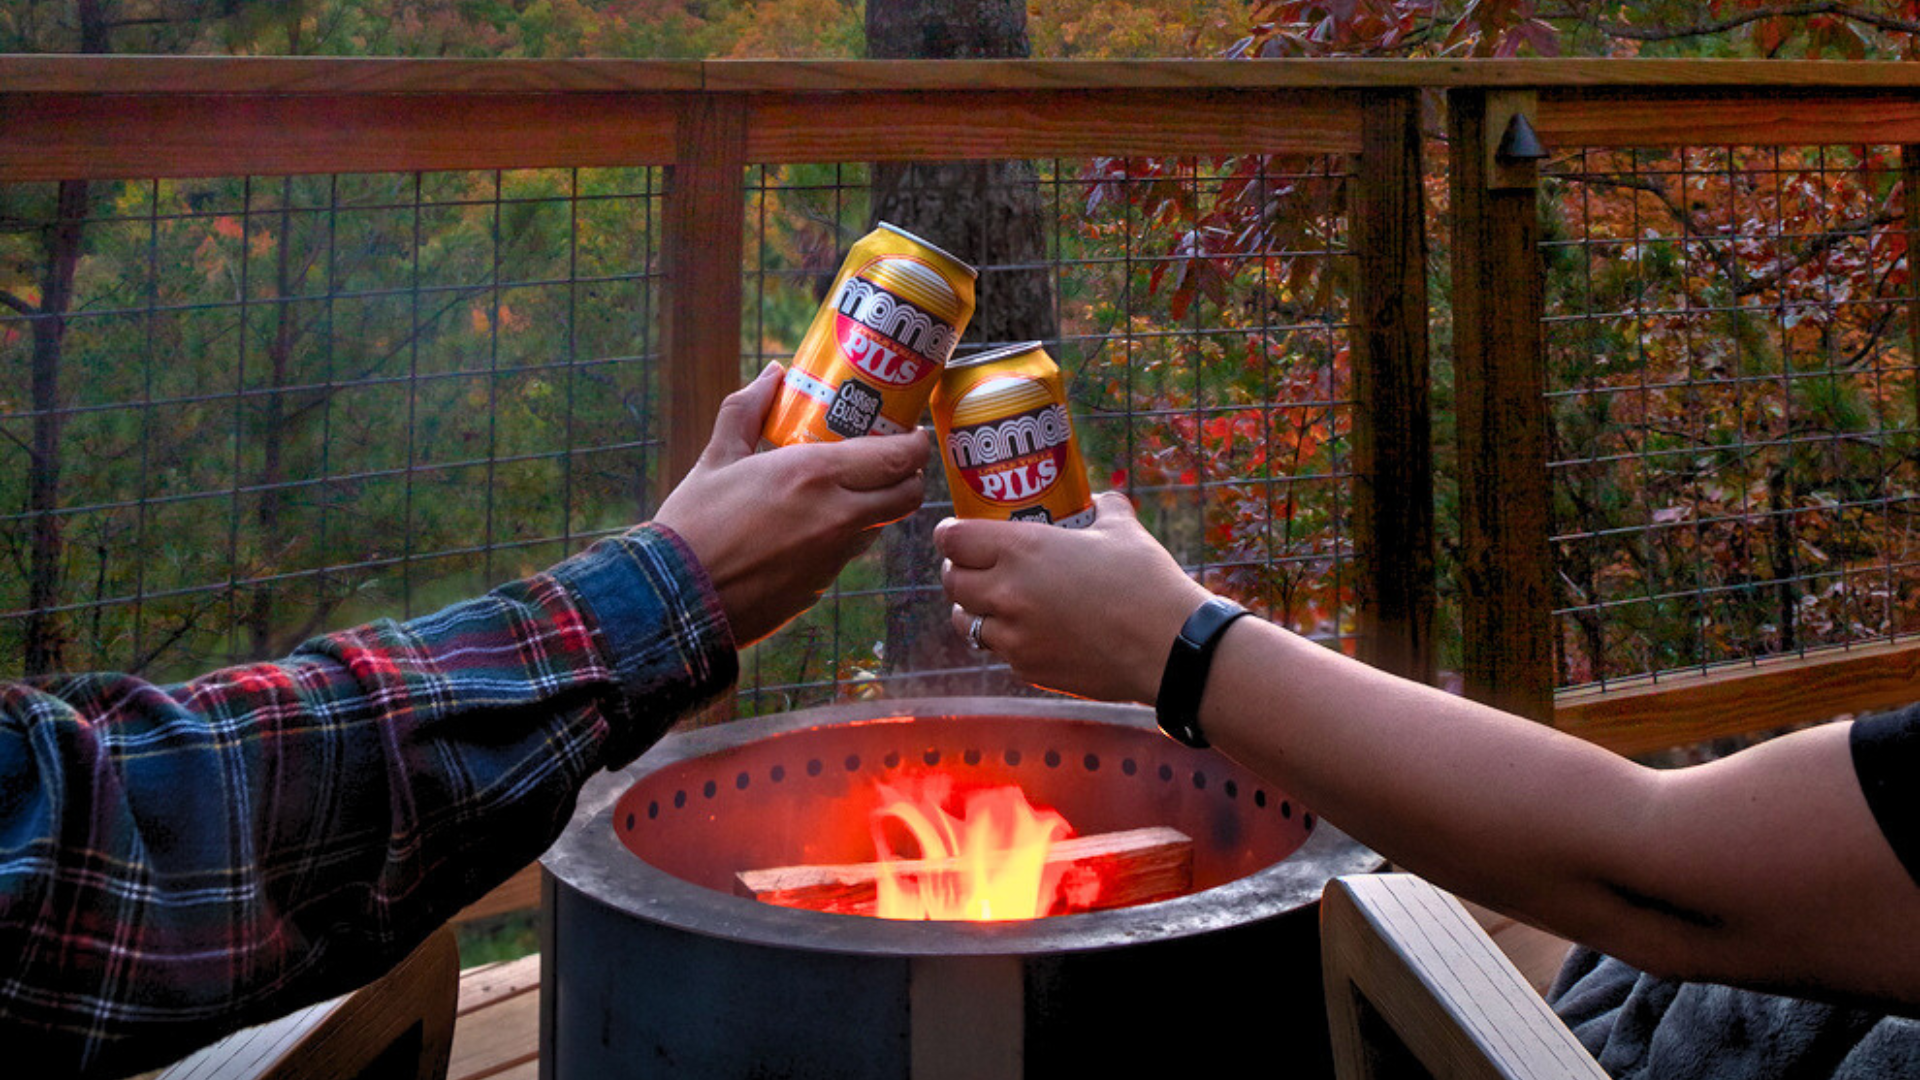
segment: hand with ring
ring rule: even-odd
[[[1080,530],[1022,522],[948,518],[935,528],[935,544],[943,557],[942,584],[953,605],[950,625],[974,648],[991,652],[1019,678],[1049,689],[1102,700],[1154,701],[1173,640],[1187,616],[1211,594],[1192,580],[1138,522],[1124,496],[1110,492],[1096,497],[1096,523]],[[987,618],[992,618],[992,641],[985,641]]]

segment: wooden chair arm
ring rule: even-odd
[[[1321,904],[1323,971],[1337,1078],[1341,1080],[1396,1080],[1435,1077],[1445,1080],[1605,1080],[1605,1073],[1456,899],[1418,878],[1404,873],[1339,877],[1327,885]]]
[[[307,1007],[277,1021],[240,1031],[179,1061],[160,1074],[159,1080],[327,1080],[340,1077],[374,1077],[411,1080],[442,1080],[447,1073],[460,971],[454,933],[443,926],[383,977],[355,992]]]

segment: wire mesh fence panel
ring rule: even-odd
[[[1578,151],[1552,161],[1540,204],[1546,220],[1547,340],[1560,682],[1568,686],[1705,667],[1893,637],[1920,628],[1920,567],[1915,546],[1916,321],[1898,148],[1809,147]]]
[[[754,169],[748,183],[745,376],[770,360],[788,361],[851,245],[880,219],[892,219],[978,265],[980,304],[959,354],[1030,339],[1041,340],[1065,374],[1073,420],[1096,490],[1115,488],[1131,495],[1147,527],[1208,585],[1329,644],[1350,643],[1352,626],[1347,298],[1352,269],[1344,235],[1346,160],[1248,158],[1213,161],[1117,159],[992,163],[962,177],[955,165],[896,171],[833,163]],[[951,630],[928,532],[953,506],[937,476],[923,513],[895,526],[842,576],[830,596],[747,657],[740,702],[743,712],[773,711],[851,697],[1021,691],[992,655],[970,652]]]
[[[214,665],[280,655],[309,635],[366,619],[422,613],[545,565],[650,513],[657,454],[658,173],[643,168],[10,185],[0,189],[0,436],[0,542],[11,569],[0,577],[0,674],[105,668],[178,679]]]
[[[660,464],[661,177],[656,170],[585,169],[27,185],[5,187],[0,320],[0,540],[13,571],[0,577],[0,672],[118,669],[170,680],[226,663],[280,655],[309,635],[372,618],[417,615],[546,565],[651,513]],[[960,350],[1040,338],[1063,369],[1094,487],[1127,491],[1150,529],[1207,584],[1332,645],[1351,641],[1351,569],[1345,160],[1244,158],[1213,161],[1098,160],[1003,163],[984,173],[990,204],[1021,208],[979,267],[987,311]],[[991,655],[971,652],[952,635],[927,529],[952,506],[937,482],[925,512],[892,528],[845,572],[822,603],[746,656],[739,711],[763,712],[858,696],[1022,690]],[[949,196],[941,166],[899,171],[832,163],[749,170],[741,378],[793,353],[849,246],[882,214]],[[978,236],[926,238],[945,247],[987,241]],[[71,298],[45,287],[71,276]]]

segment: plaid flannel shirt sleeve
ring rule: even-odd
[[[421,619],[375,623],[310,641],[284,661],[238,667],[165,688],[125,676],[85,675],[0,687],[0,957],[0,1039],[14,1060],[44,1062],[61,1072],[113,1074],[164,1063],[223,1034],[359,986],[392,965],[446,919],[537,856],[567,823],[579,785],[600,766],[625,764],[681,717],[729,688],[738,670],[733,641],[711,585],[686,546],[667,530],[646,525],[533,576]]]

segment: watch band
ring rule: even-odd
[[[1233,601],[1216,597],[1203,603],[1188,617],[1172,645],[1156,701],[1156,715],[1160,726],[1168,735],[1187,746],[1203,748],[1209,745],[1199,728],[1198,714],[1214,652],[1223,633],[1232,622],[1250,612]]]

